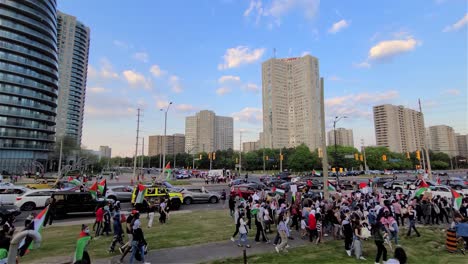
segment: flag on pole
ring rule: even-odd
[[[420,185],[419,184],[418,188],[415,193],[415,197],[418,197],[422,195],[429,189],[429,185],[423,180],[425,179],[422,179]]]
[[[79,180],[75,179],[72,179],[71,182],[69,178],[69,183],[70,183],[76,186],[80,186],[82,184]]]
[[[36,231],[41,234],[42,229],[49,209],[49,206],[48,206],[42,210],[35,218],[32,225],[29,229]],[[22,240],[19,245],[19,256],[23,256],[29,252],[29,250],[34,249],[34,247],[32,243],[33,239],[32,238],[27,236],[27,237]]]
[[[90,239],[91,241],[91,237],[90,235],[83,232],[79,234],[81,235],[80,236],[77,241],[76,248],[74,256],[74,259],[73,263],[75,263],[82,260],[84,255],[84,253],[86,250],[87,244],[88,246]]]
[[[135,204],[143,203],[145,190],[145,186],[141,184],[138,184],[136,193]]]
[[[455,190],[451,189],[451,191],[453,198],[454,206],[453,204],[454,208],[454,209],[458,211],[460,209],[462,202],[463,197],[457,192]]]
[[[282,189],[280,189],[276,188],[275,193],[281,195],[281,196],[284,195],[285,191]]]
[[[332,183],[333,182],[327,181],[328,189],[330,191],[336,191],[336,186]]]
[[[170,162],[170,160],[165,167],[166,171],[168,169],[171,169]]]
[[[91,194],[94,199],[98,199],[97,198],[98,185],[97,182],[94,182],[92,186],[89,189],[90,194]]]
[[[167,173],[166,180],[170,180],[170,175],[172,174],[171,165],[170,167],[170,163],[169,161],[165,167],[165,171],[163,172]]]
[[[98,188],[98,189],[101,194],[101,195],[105,197],[107,190],[107,183],[106,179],[104,179],[99,183]]]

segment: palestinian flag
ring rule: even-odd
[[[99,183],[98,188],[99,191],[102,196],[105,196],[107,191],[107,183],[106,179],[104,179]]]
[[[423,180],[421,180],[421,182],[419,186],[418,187],[418,188],[415,193],[415,197],[418,197],[422,195],[429,189],[429,185]]]
[[[276,188],[275,191],[275,193],[281,195],[281,196],[284,195],[285,191],[282,189],[280,189]]]
[[[68,182],[76,186],[80,186],[82,184],[79,180],[72,178],[74,177],[69,177]]]
[[[97,198],[98,185],[96,181],[89,189],[90,194],[91,194],[94,199],[98,199]]]
[[[170,180],[170,175],[172,174],[171,165],[170,167],[170,163],[169,161],[165,167],[164,173],[167,173],[166,180]]]
[[[462,202],[463,197],[457,192],[455,190],[451,189],[452,197],[453,195],[453,199],[454,205],[453,203],[454,209],[458,211],[460,209]]]
[[[135,198],[135,202],[133,203],[138,204],[143,203],[145,190],[145,186],[141,184],[138,184]]]
[[[74,259],[73,263],[75,263],[82,260],[88,244],[91,239],[91,236],[83,232],[79,234],[81,235],[80,236],[77,241],[76,248],[74,256]]]
[[[368,187],[366,182],[360,182],[359,185],[359,189],[363,189]]]
[[[332,183],[333,182],[327,181],[328,190],[331,191],[336,191],[336,186]]]
[[[49,208],[49,206],[48,206],[42,210],[35,218],[31,227],[29,228],[25,228],[28,229],[33,230],[39,232],[37,233],[41,233]],[[19,256],[23,256],[29,252],[29,250],[34,249],[33,242],[32,244],[33,239],[31,237],[27,236],[27,237],[23,239],[20,243],[19,248]]]

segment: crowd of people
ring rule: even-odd
[[[356,190],[347,194],[339,192],[333,192],[328,199],[318,196],[314,198],[303,198],[301,193],[278,195],[272,197],[265,191],[258,191],[244,200],[240,194],[234,197],[229,197],[230,214],[234,220],[235,226],[235,231],[231,238],[233,242],[237,241],[238,246],[251,247],[246,234],[251,230],[253,225],[256,229],[255,242],[260,243],[273,243],[277,252],[287,252],[288,240],[293,239],[294,229],[300,239],[307,239],[314,244],[325,243],[324,236],[338,240],[343,240],[344,253],[357,259],[364,260],[369,257],[369,252],[365,255],[362,249],[364,241],[374,240],[376,251],[375,256],[375,263],[380,263],[380,258],[387,263],[406,263],[405,251],[400,244],[400,237],[405,235],[409,238],[421,235],[417,228],[416,224],[430,225],[435,224],[452,224],[452,228],[459,229],[456,233],[468,241],[468,237],[465,230],[468,226],[467,217],[468,198],[464,200],[459,210],[455,210],[451,200],[438,196],[434,197],[423,195],[416,197],[411,194],[406,195],[399,193],[386,193],[375,190],[366,194]],[[389,262],[387,248],[396,248],[394,262]],[[271,237],[273,227],[277,228]]]

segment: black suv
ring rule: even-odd
[[[12,205],[1,205],[0,208],[0,225],[3,225],[10,216],[14,216],[15,217],[21,214],[21,213],[20,209],[16,206]]]
[[[94,213],[99,206],[103,206],[107,204],[107,201],[103,200],[95,200],[89,192],[78,192],[64,191],[60,191],[52,194],[52,196],[47,203],[48,205],[53,197],[56,199],[56,217],[63,217],[69,213]]]

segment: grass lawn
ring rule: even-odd
[[[146,228],[147,222],[146,215],[142,215],[142,225],[145,238],[149,244],[151,249],[156,249],[191,245],[211,242],[223,240],[227,240],[235,228],[227,210],[208,210],[206,211],[201,211],[171,215],[166,225],[160,225],[156,216],[151,229]],[[57,227],[48,227],[42,231],[43,241],[40,248],[32,251],[21,260],[21,262],[34,263],[40,263],[40,259],[55,256],[70,256],[74,252],[76,240],[80,231],[81,226],[73,225],[75,226]],[[112,240],[112,236],[106,237],[104,236],[92,241],[88,249],[92,259],[111,257],[118,254],[109,254],[107,251]]]
[[[167,182],[174,186],[189,185],[193,184],[188,180],[170,180]]]
[[[328,263],[332,264],[357,263],[374,263],[376,254],[377,253],[375,244],[373,240],[363,242],[363,255],[368,260],[364,261],[355,259],[355,257],[348,257],[344,250],[344,243],[341,239],[340,241],[328,241],[317,246],[313,244],[292,249],[287,253],[276,254],[272,245],[273,253],[261,254],[247,257],[249,263],[266,263],[270,264],[279,263],[292,263],[296,264],[305,263]],[[468,263],[468,257],[461,254],[456,254],[448,253],[445,248],[445,232],[438,229],[419,228],[422,234],[421,238],[413,237],[409,239],[403,238],[400,243],[407,253],[409,263],[439,264],[440,263]],[[244,263],[241,257],[236,259],[229,259],[212,262],[212,264],[233,264]],[[387,247],[388,253],[388,258],[393,257],[393,253]]]

